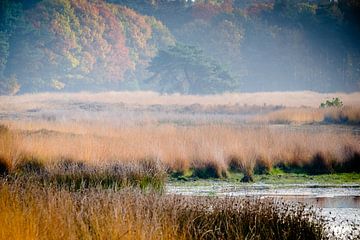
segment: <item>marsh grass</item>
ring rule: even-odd
[[[53,186],[61,189],[63,188],[68,190],[75,191],[82,189],[94,188],[111,189],[118,189],[130,187],[135,187],[144,190],[150,189],[162,192],[167,176],[165,169],[156,160],[147,159],[140,161],[136,164],[130,164],[108,163],[103,166],[92,166],[83,162],[76,161],[69,159],[62,159],[53,165],[46,166],[40,160],[33,158],[27,158],[22,160],[10,171],[7,167],[0,177],[15,181],[29,181],[40,186]]]
[[[331,155],[327,155],[321,152],[315,153],[312,157],[310,161],[304,162],[295,162],[297,161],[289,162],[280,162],[273,166],[282,170],[287,173],[304,173],[312,175],[324,174],[341,173],[360,173],[360,154],[349,147],[346,144],[343,148],[343,157],[340,162]]]
[[[58,123],[47,124],[45,129],[43,124],[34,122],[30,128],[14,123],[4,132],[0,134],[0,159],[1,175],[7,174],[19,176],[34,175],[41,179],[71,186],[78,188],[82,185],[88,186],[99,185],[106,187],[135,185],[144,188],[149,185],[160,186],[164,184],[167,174],[175,173],[180,176],[190,171],[193,178],[226,178],[229,171],[240,172],[244,174],[244,181],[253,181],[253,174],[268,174],[273,167],[279,167],[286,171],[301,171],[310,174],[318,174],[340,172],[360,172],[359,162],[360,144],[359,137],[348,132],[335,132],[323,130],[311,131],[296,131],[289,129],[278,129],[265,126],[244,126],[240,127],[219,125],[193,126],[183,127],[168,125],[161,126],[153,125],[135,127],[131,126],[117,127],[92,124],[72,123],[71,127],[60,128]],[[76,126],[80,128],[81,132],[72,133]]]
[[[75,192],[47,186],[40,187],[29,182],[19,181],[11,182],[2,180],[0,184],[0,239],[146,239],[277,239],[330,239],[331,232],[327,227],[325,220],[315,210],[304,205],[285,203],[279,200],[263,199],[200,197],[190,197],[171,195],[162,195],[155,192],[141,192],[134,189],[110,190],[101,190],[93,188]]]
[[[274,124],[311,124],[315,123],[336,124],[347,124],[356,125],[360,124],[360,107],[356,106],[345,106],[343,107],[321,108],[299,107],[294,107],[284,108],[274,111],[253,117],[252,121],[257,122],[267,123]]]
[[[197,199],[194,207],[190,205],[181,212],[180,217],[180,229],[186,228],[186,235],[187,239],[326,239],[325,222],[311,209],[306,209],[306,206],[298,204],[289,204],[268,200],[254,200],[229,198],[221,199],[206,199]]]

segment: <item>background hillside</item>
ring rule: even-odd
[[[256,1],[226,0],[222,1],[148,0],[143,1],[119,0],[45,0],[41,1],[3,0],[0,4],[0,94],[9,94],[44,91],[115,90],[154,90],[164,92],[175,92],[199,94],[235,91],[312,90],[321,92],[342,91],[351,92],[360,90],[360,2],[356,0],[322,1]]]

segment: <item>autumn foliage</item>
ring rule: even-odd
[[[161,53],[178,44],[199,48],[207,59],[212,59],[227,70],[233,77],[232,91],[298,91],[307,90],[323,92],[333,92],[340,91],[351,92],[359,90],[360,62],[359,35],[359,2],[354,0],[325,1],[289,0],[268,1],[216,0],[177,1],[169,0],[148,0],[142,1],[118,0],[2,0],[0,6],[0,94],[13,94],[29,92],[54,91],[105,90],[157,90],[163,86],[149,85],[147,80],[153,75],[148,70],[151,62]],[[201,90],[193,88],[187,91],[200,94],[207,92],[225,92],[227,81],[219,88],[213,89],[207,88],[206,78],[200,82]],[[166,84],[177,91],[177,79],[182,78],[183,70],[166,79]]]
[[[92,85],[109,84],[119,84],[124,80],[126,74],[136,74],[142,66],[146,66],[151,58],[156,54],[158,46],[172,44],[172,37],[162,23],[151,17],[141,15],[130,9],[122,6],[107,3],[103,1],[69,0],[58,0],[54,1],[46,0],[40,2],[34,7],[24,12],[24,29],[19,28],[14,37],[18,40],[12,43],[17,46],[9,59],[9,71],[16,72],[18,80],[23,87],[33,89],[68,89],[75,86],[82,86],[88,83]],[[20,64],[22,68],[18,68]]]

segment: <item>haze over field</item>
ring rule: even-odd
[[[46,0],[0,0],[0,240],[51,239],[211,240],[215,239],[238,240],[321,240],[360,239],[360,0]]]
[[[158,0],[131,1],[125,0],[2,0],[0,6],[0,92],[4,94],[27,93],[46,91],[71,91],[88,90],[95,91],[118,90],[151,90],[167,93],[204,94],[219,93],[229,91],[280,91],[309,90],[323,92],[352,92],[360,90],[360,20],[360,3],[356,0],[325,1],[266,0],[247,1],[243,0],[197,0],[193,1],[179,0],[174,1]]]

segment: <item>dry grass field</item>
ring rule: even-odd
[[[323,131],[325,130],[311,131],[292,130],[287,128],[272,128],[268,126],[237,126],[215,125],[189,126],[163,125],[151,125],[114,127],[98,123],[79,122],[75,123],[37,122],[14,122],[4,125],[0,138],[0,158],[9,172],[14,171],[26,161],[31,161],[39,163],[49,170],[56,168],[58,162],[65,160],[84,164],[99,169],[117,165],[137,166],[145,161],[153,165],[154,170],[183,173],[194,169],[200,176],[204,170],[211,177],[225,177],[229,169],[240,171],[250,176],[259,167],[268,170],[277,165],[286,165],[306,168],[310,171],[318,172],[350,171],[359,169],[360,138],[350,132]]]
[[[61,101],[89,102],[118,103],[130,104],[151,105],[190,105],[194,104],[207,105],[232,105],[236,104],[245,105],[255,105],[259,106],[266,105],[282,105],[288,107],[300,107],[302,106],[319,108],[320,103],[333,97],[338,97],[343,101],[344,105],[351,106],[360,106],[360,92],[350,93],[320,93],[308,91],[290,92],[267,92],[245,93],[228,93],[212,95],[199,95],[161,94],[154,92],[139,91],[137,92],[110,92],[90,93],[86,92],[78,93],[49,93],[27,94],[16,96],[0,96],[0,109],[21,110],[27,108],[32,108],[39,105],[51,107],[51,104]]]
[[[169,195],[160,195],[156,193],[142,193],[133,189],[125,189],[120,191],[88,189],[77,192],[71,192],[51,187],[44,188],[39,186],[20,182],[11,183],[0,181],[0,239],[125,239],[231,239],[271,239],[276,240],[289,239],[331,239],[331,230],[327,229],[323,218],[319,217],[314,209],[308,209],[300,204],[289,204],[268,200],[251,200],[235,198],[214,198],[188,197]]]
[[[356,130],[359,123],[360,94],[337,94],[345,103],[345,107],[319,109],[318,104],[331,95],[308,92],[288,93],[228,94],[208,96],[159,95],[151,92],[121,93],[40,94],[8,97],[0,96],[0,239],[296,239],[334,239],[324,220],[313,210],[301,205],[257,199],[174,196],[163,194],[164,185],[170,176],[188,176],[192,178],[226,178],[233,173],[242,174],[244,181],[251,181],[254,174],[268,174],[274,167],[287,171],[298,171],[309,175],[327,173],[360,172],[360,138]]]
[[[106,93],[42,94],[0,97],[0,114],[3,130],[0,136],[0,158],[8,172],[13,172],[26,161],[37,162],[49,171],[60,168],[58,162],[75,162],[95,171],[105,172],[117,165],[127,166],[126,169],[132,169],[136,166],[142,166],[135,171],[143,172],[143,168],[151,168],[162,177],[164,172],[182,174],[190,172],[199,177],[226,177],[228,170],[239,171],[250,177],[254,171],[266,172],[275,166],[300,168],[309,173],[345,172],[359,169],[360,139],[351,131],[338,131],[331,127],[320,128],[312,127],[295,130],[285,125],[292,124],[336,123],[347,124],[358,124],[360,119],[359,93],[345,94],[325,94],[306,92],[229,94],[206,96],[162,95],[151,92],[110,92]],[[333,95],[341,97],[346,106],[339,108],[314,108],[323,100]],[[274,124],[286,124],[281,128],[274,128]],[[266,104],[259,102],[266,99],[272,99]],[[246,105],[253,102],[260,105]]]
[[[31,94],[16,96],[0,96],[0,120],[37,120],[65,122],[70,121],[101,121],[113,125],[127,125],[136,123],[147,124],[177,123],[183,125],[190,124],[195,125],[213,123],[237,124],[242,123],[293,123],[297,124],[310,123],[331,123],[360,124],[360,93],[354,93],[348,94],[342,93],[324,94],[312,92],[281,92],[259,93],[231,93],[215,95],[162,95],[152,92],[119,92],[83,93],[49,93]],[[333,97],[340,97],[345,107],[320,109],[319,104]]]

